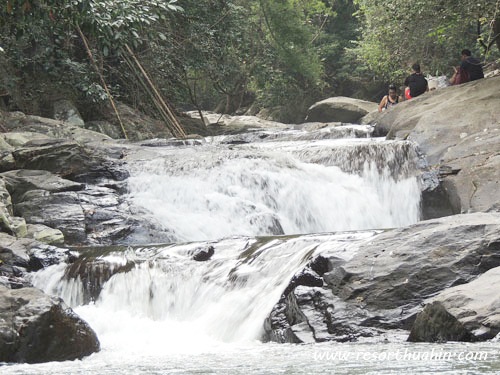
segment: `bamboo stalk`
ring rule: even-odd
[[[172,111],[161,95],[158,90],[141,64],[133,52],[128,45],[125,45],[125,48],[129,54],[140,71],[142,75],[146,81],[153,92],[156,99],[165,112],[171,123],[173,127],[173,131],[174,135],[180,138],[187,138],[184,130],[174,115]]]
[[[88,42],[86,38],[78,24],[77,23],[76,29],[80,36],[84,44],[86,51],[91,62],[98,75],[107,95],[113,109],[118,120],[123,134],[126,140],[128,136],[116,106],[113,98],[103,76],[97,65],[97,64],[89,47]]]
[[[145,82],[144,83],[143,76],[137,70],[129,59],[126,54],[122,54],[123,57],[127,65],[130,69],[136,76],[137,80],[144,90],[151,98],[153,101],[153,103],[159,113],[159,114],[163,121],[167,124],[167,128],[171,131],[172,135],[175,135],[175,126],[171,122],[171,120],[166,112],[162,106],[156,98],[154,94]]]

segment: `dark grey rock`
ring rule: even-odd
[[[445,290],[429,300],[429,304],[419,314],[409,337],[409,341],[428,341],[432,342],[436,340],[436,334],[440,340],[467,341],[472,341],[493,339],[500,331],[500,298],[498,291],[500,284],[500,267],[496,267],[483,274],[469,283],[456,286]],[[488,247],[500,251],[500,242],[491,242]],[[460,327],[458,334],[454,329]],[[439,310],[436,312],[435,306],[439,306]]]
[[[192,259],[196,261],[206,261],[210,259],[213,255],[214,253],[214,247],[210,245],[206,248],[195,249]]]
[[[419,313],[413,325],[407,341],[414,342],[436,342],[459,341],[473,341],[474,337],[454,316],[450,314],[440,302],[435,301],[424,308],[423,312]]]
[[[30,272],[39,270],[62,262],[69,263],[75,260],[76,253],[64,248],[60,248],[53,246],[45,244],[39,244],[31,248],[30,248],[28,252],[30,257],[29,263],[27,268]]]
[[[39,290],[34,288],[8,289],[4,286],[0,285],[0,361],[5,362],[38,363],[42,362],[80,359],[100,350],[100,344],[94,331],[68,307],[64,303],[61,299],[49,297]]]
[[[301,324],[300,331],[304,332],[304,324],[308,325],[315,341],[333,340],[338,341],[355,340],[361,337],[375,336],[393,329],[410,329],[421,306],[428,298],[448,288],[466,283],[492,268],[500,266],[500,213],[477,213],[465,215],[459,215],[421,222],[410,227],[387,231],[364,243],[354,257],[347,261],[334,257],[328,258],[330,271],[323,274],[324,287],[297,287],[297,280],[292,279],[281,300],[274,309],[265,325],[267,338],[282,342],[297,342],[300,336],[293,334],[295,324]],[[311,296],[312,291],[322,298]],[[313,315],[310,311],[317,311],[319,315]],[[311,272],[308,264],[306,271]]]

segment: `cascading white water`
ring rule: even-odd
[[[124,264],[129,261],[137,262],[136,266],[129,272],[115,274],[105,285],[97,301],[87,306],[74,306],[77,312],[87,320],[96,331],[104,348],[121,352],[140,352],[150,354],[158,350],[183,351],[231,342],[247,342],[258,339],[265,319],[292,277],[316,253],[327,253],[347,260],[354,256],[360,243],[373,236],[375,231],[314,235],[307,235],[289,238],[284,237],[259,241],[243,237],[230,238],[211,243],[195,243],[154,248],[132,250],[103,257],[113,264]],[[64,268],[58,264],[35,274],[32,282],[51,294],[58,294],[78,305],[81,301],[83,283],[64,278]],[[210,261],[198,262],[191,259],[195,249],[213,245],[216,252]]]
[[[409,143],[369,140],[339,140],[277,141],[257,142],[241,145],[227,145],[220,138],[195,147],[159,149],[152,159],[133,164],[133,174],[129,181],[132,203],[148,211],[168,233],[172,242],[214,239],[232,235],[250,235],[291,234],[383,228],[405,226],[418,221],[420,193],[417,179],[412,169],[413,157]]]

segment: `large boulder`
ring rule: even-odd
[[[345,97],[332,97],[316,103],[309,108],[306,119],[309,122],[332,122],[355,123],[359,123],[362,117],[378,108],[376,103]]]
[[[107,143],[111,141],[111,137],[58,120],[29,115],[26,115],[20,112],[13,112],[4,114],[4,128],[10,132],[18,132],[22,133],[29,132],[39,134],[46,137],[36,137],[39,138],[53,138],[70,140],[75,141],[82,145],[89,143]]]
[[[488,271],[471,282],[453,287],[445,290],[429,300],[429,304],[425,308],[418,316],[410,334],[409,341],[426,341],[431,342],[444,339],[458,341],[469,341],[490,339],[496,336],[500,331],[500,296],[498,292],[500,285],[500,266]],[[455,334],[455,327],[461,327],[459,335]],[[497,251],[500,251],[500,242],[496,242]],[[436,311],[435,306],[439,306],[442,312]],[[447,319],[439,319],[440,315],[447,316]],[[451,326],[449,321],[457,321]],[[439,332],[436,338],[435,332]]]
[[[87,323],[80,318],[58,298],[49,297],[37,288],[10,289],[0,284],[0,362],[19,362],[34,363],[80,359],[100,350],[100,346],[97,336]]]
[[[459,341],[464,341],[468,342],[473,341],[474,337],[457,318],[448,312],[441,302],[436,301],[428,304],[422,312],[418,314],[411,330],[408,341],[413,342],[436,342]]]
[[[361,337],[379,335],[392,329],[409,329],[423,302],[437,293],[450,287],[466,283],[492,268],[500,266],[500,255],[498,247],[500,240],[500,213],[475,213],[477,214],[458,215],[421,222],[410,227],[385,231],[372,239],[360,243],[358,252],[350,259],[341,259],[331,256],[318,274],[313,268],[315,279],[320,277],[326,285],[322,288],[316,280],[311,284],[300,283],[294,278],[265,323],[266,337],[271,340],[296,342],[305,341],[300,337],[308,337],[317,341],[334,340],[339,341],[356,340]]]
[[[121,121],[130,141],[139,141],[152,138],[169,138],[173,136],[164,122],[153,118],[130,107],[123,103],[117,102],[116,105]],[[107,105],[102,110],[99,121],[105,121],[116,129],[111,131],[110,125],[103,126],[103,122],[96,123],[92,122],[85,126],[91,129],[99,129],[99,127],[112,137],[116,137],[119,133],[121,138],[125,138],[120,123],[117,118],[116,114],[111,106]]]
[[[3,149],[0,159],[0,188],[0,227],[8,233],[15,234],[19,237],[27,236],[50,243],[60,244],[63,239],[69,244],[110,243],[124,238],[130,233],[132,225],[137,227],[137,221],[131,214],[129,206],[121,199],[128,173],[124,167],[123,157],[126,149],[133,146],[111,142],[110,138],[101,134],[59,121],[33,116],[27,116],[21,113],[9,113],[4,116],[5,128],[11,131],[2,135],[0,145]]]
[[[427,158],[430,168],[441,172],[442,186],[451,205],[453,213],[499,210],[500,150],[500,111],[498,106],[500,95],[500,76],[475,81],[461,85],[436,90],[400,104],[389,111],[385,112],[372,121],[376,124],[376,132],[391,139],[409,139],[417,143]]]
[[[81,116],[76,106],[69,100],[63,99],[53,103],[54,110],[53,119],[60,120],[67,123],[81,127],[85,126],[84,125],[84,121]]]

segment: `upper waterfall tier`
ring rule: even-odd
[[[311,131],[296,130],[262,131],[231,136],[221,136],[192,141],[185,145],[163,143],[162,147],[151,148],[146,157],[129,157],[131,176],[129,180],[130,200],[145,217],[145,225],[129,239],[133,242],[173,242],[214,239],[234,235],[262,235],[291,234],[398,227],[411,224],[419,220],[420,191],[415,167],[416,153],[412,144],[405,141],[389,141],[373,138],[358,138],[338,139],[334,131],[326,129]]]

